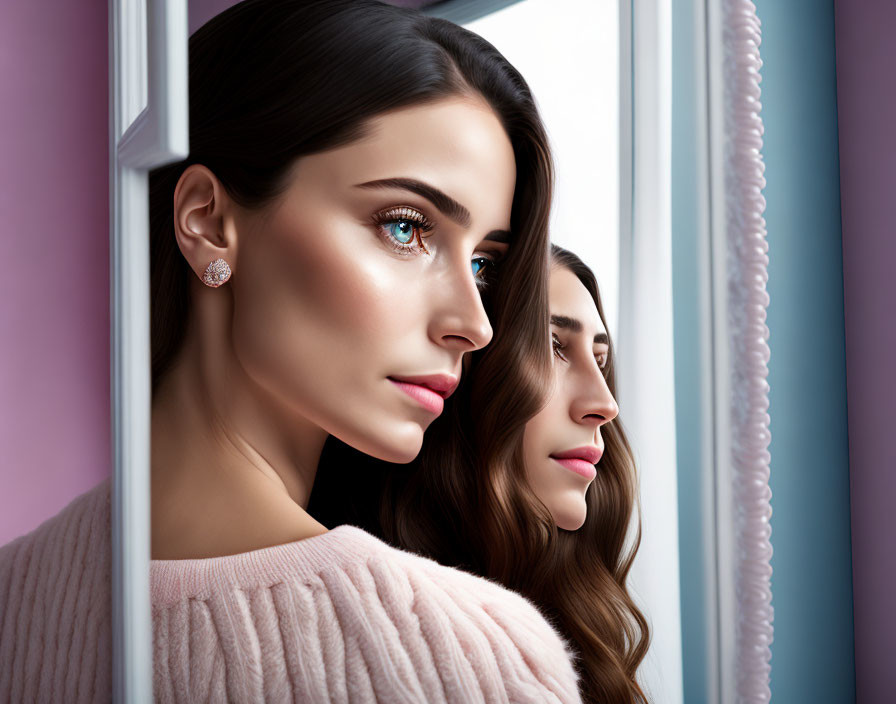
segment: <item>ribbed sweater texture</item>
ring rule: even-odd
[[[531,602],[495,583],[395,548],[354,526],[339,526],[320,536],[239,554],[205,559],[150,561],[154,664],[154,699],[158,702],[333,702],[370,703],[581,702],[570,648]],[[31,532],[0,548],[0,702],[111,702],[111,479],[83,494]]]

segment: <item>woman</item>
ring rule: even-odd
[[[540,574],[517,582],[517,588],[555,617],[579,654],[585,702],[638,702],[646,699],[634,676],[650,642],[647,621],[629,596],[625,582],[640,541],[639,520],[631,550],[625,550],[625,540],[637,495],[636,478],[632,453],[616,415],[614,356],[594,274],[576,255],[555,245],[551,247],[553,264],[549,285],[552,345],[555,356],[554,388],[548,404],[526,424],[522,443],[526,476],[532,493],[550,514],[549,520],[542,512],[542,520],[563,530],[551,532],[552,551],[538,567]]]
[[[330,475],[322,472],[310,506],[331,523],[352,522],[380,535],[393,544],[495,580],[529,598],[557,625],[576,650],[583,700],[590,702],[640,702],[646,699],[634,676],[649,646],[649,626],[627,591],[626,579],[640,541],[639,522],[630,548],[626,550],[626,537],[637,497],[635,468],[631,451],[616,414],[614,356],[594,275],[576,255],[553,244],[549,289],[551,340],[554,357],[551,391],[547,404],[512,427],[507,421],[521,393],[493,370],[483,379],[481,366],[473,363],[466,388],[483,393],[453,400],[453,415],[439,418],[427,434],[420,458],[406,467],[376,468],[357,463],[356,471],[364,473],[351,497],[334,493]],[[333,442],[325,454],[326,462],[345,461],[356,454]],[[369,509],[372,494],[382,496],[380,511]],[[465,456],[449,450],[453,446],[469,449]],[[512,439],[503,448],[495,435]]]
[[[456,25],[369,0],[245,1],[205,24],[190,40],[190,157],[150,175],[153,376],[151,585],[156,699],[163,701],[580,701],[567,645],[527,600],[497,585],[394,548],[350,525],[328,530],[305,506],[327,435],[384,461],[407,462],[417,455],[425,432],[458,382],[463,354],[484,348],[503,327],[528,331],[515,339],[530,365],[521,370],[500,346],[494,356],[533,398],[538,395],[526,375],[550,363],[541,343],[546,327],[546,227],[551,185],[551,157],[534,103],[524,80],[489,43]],[[53,584],[63,585],[36,620],[27,608],[0,623],[4,666],[0,686],[17,700],[107,700],[109,689],[108,585],[85,558],[108,553],[108,483],[71,503],[62,515],[0,550],[1,607],[40,601]],[[45,572],[47,556],[61,549],[72,562]],[[349,469],[329,467],[341,479]]]

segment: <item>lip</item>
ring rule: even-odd
[[[394,376],[387,377],[393,381],[406,383],[425,387],[441,396],[443,400],[447,399],[454,391],[458,384],[458,377],[454,375],[440,373],[438,374],[412,376]]]
[[[458,378],[454,376],[445,374],[433,374],[435,375],[412,376],[389,376],[389,380],[427,410],[437,415],[441,414],[444,408],[444,400],[448,398],[458,385]]]
[[[581,459],[591,464],[596,464],[600,459],[603,453],[603,449],[592,445],[588,445],[561,452],[553,453],[549,456],[556,459],[563,459],[572,458]]]
[[[597,473],[595,465],[600,459],[603,453],[601,448],[589,445],[561,452],[551,454],[550,458],[566,468],[590,480],[595,478]]]

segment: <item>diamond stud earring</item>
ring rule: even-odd
[[[232,273],[230,267],[224,259],[220,258],[211,262],[208,266],[202,278],[203,282],[210,287],[219,287],[229,279]]]

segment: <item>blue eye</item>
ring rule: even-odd
[[[386,225],[386,227],[390,234],[403,244],[406,244],[410,242],[414,235],[414,225],[411,221],[404,219],[400,219]]]
[[[486,257],[475,257],[471,262],[474,276],[479,276],[480,272],[481,272],[491,264],[491,260]]]

